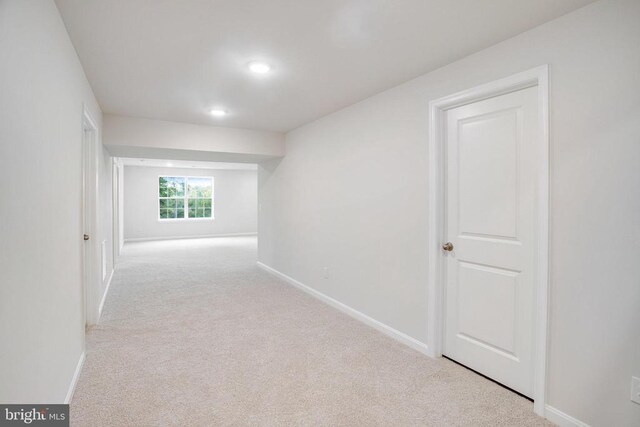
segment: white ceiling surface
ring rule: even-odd
[[[228,170],[257,170],[257,164],[239,163],[211,162],[201,161],[168,160],[154,159],[123,158],[122,159],[123,164],[127,166],[156,167],[183,168],[211,169]]]
[[[104,112],[153,119],[264,130],[287,131],[508,38],[587,4],[593,0],[194,0],[55,0],[58,6],[92,87]],[[245,65],[254,60],[266,61],[273,66],[272,72],[262,76],[252,75]],[[223,108],[229,113],[225,118],[215,118],[207,113],[213,108]]]

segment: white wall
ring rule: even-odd
[[[101,129],[101,113],[54,3],[46,0],[5,0],[0,3],[0,157],[0,206],[0,264],[2,268],[0,294],[0,403],[60,403],[64,401],[80,356],[84,348],[84,328],[81,263],[82,236],[81,221],[82,147],[82,116],[84,103]],[[109,154],[100,149],[100,196],[102,211],[110,197]],[[98,240],[107,240],[110,217],[103,213],[100,217]]]
[[[109,115],[104,115],[104,143],[114,156],[137,158],[162,158],[178,160],[202,160],[226,162],[254,162],[284,155],[284,135],[278,132],[253,130],[213,126],[207,126],[183,123]]]
[[[124,166],[124,236],[126,240],[142,239],[257,233],[257,170],[247,170],[190,169]],[[191,176],[212,176],[214,180],[214,220],[199,219],[179,221],[158,221],[158,179],[160,175]]]
[[[551,282],[547,404],[594,426],[640,426],[640,406],[630,402],[630,377],[640,375],[640,221],[640,24],[640,3],[636,0],[603,0],[288,133],[286,140],[286,157],[261,164],[259,171],[259,261],[424,343],[427,339],[427,185],[428,101],[547,63],[550,67],[551,218]],[[330,268],[329,279],[323,278],[323,266]]]

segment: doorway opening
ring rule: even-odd
[[[113,243],[112,248],[112,252],[113,266],[115,267],[119,257],[122,245],[122,180],[122,161],[118,158],[112,158],[112,239]]]
[[[203,238],[257,236],[258,192],[258,166],[254,163],[238,163],[192,160],[141,158],[120,158],[121,169],[119,186],[120,190],[119,225],[125,245],[123,255],[130,243],[149,241],[176,240]]]

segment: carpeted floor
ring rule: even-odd
[[[164,241],[127,244],[114,276],[100,325],[89,331],[86,360],[71,407],[71,423],[75,426],[206,426],[225,425],[394,426],[417,425],[519,426],[546,425],[544,420],[534,415],[529,401],[445,359],[433,360],[408,348],[269,275],[256,267],[256,240],[252,237]]]

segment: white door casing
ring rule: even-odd
[[[115,268],[120,251],[120,236],[119,232],[120,226],[120,218],[119,214],[120,210],[120,195],[119,197],[120,189],[120,160],[117,158],[113,158],[112,161],[112,243],[112,253],[113,267]]]
[[[428,343],[429,354],[435,358],[444,354],[533,398],[535,413],[544,415],[548,277],[548,104],[547,65],[430,102],[429,179],[429,228]],[[448,239],[454,244],[453,252],[443,251],[442,246]]]

